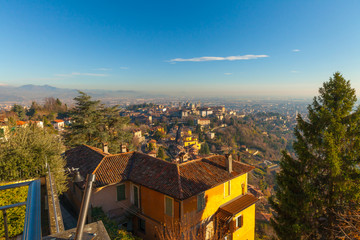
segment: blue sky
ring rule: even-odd
[[[336,71],[342,72],[345,78],[350,79],[353,86],[360,92],[360,0],[288,0],[186,1],[65,1],[4,1],[0,0],[0,84],[14,85],[33,84],[47,84],[59,87],[90,89],[136,90],[157,92],[220,95],[314,96],[321,85]]]

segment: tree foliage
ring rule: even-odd
[[[166,155],[165,154],[164,148],[163,147],[159,147],[157,155],[157,157],[161,159],[165,159]]]
[[[23,232],[26,207],[27,206],[21,206],[6,210],[7,214],[8,224],[8,229],[9,237],[13,237],[18,235]],[[23,187],[16,188],[0,191],[0,206],[4,206],[26,201],[28,189],[28,185]],[[5,236],[3,213],[1,210],[0,215],[0,239]],[[0,187],[2,185],[12,184],[8,182],[6,183],[0,183]]]
[[[79,91],[80,95],[74,98],[76,102],[76,106],[70,113],[72,119],[72,123],[65,135],[65,141],[67,146],[72,147],[84,144],[96,147],[100,147],[105,142],[109,144],[109,150],[114,153],[120,152],[120,145],[123,143],[131,144],[131,134],[125,131],[124,127],[128,124],[129,120],[130,119],[119,116],[118,106],[107,107],[98,100],[92,100],[90,96],[83,92]]]
[[[338,239],[333,230],[339,227],[339,219],[337,215],[344,212],[350,205],[359,206],[360,194],[360,170],[356,167],[360,162],[360,137],[359,133],[360,109],[353,109],[356,102],[355,90],[351,88],[350,82],[344,79],[341,74],[337,72],[319,90],[319,96],[314,98],[313,103],[308,106],[308,120],[298,116],[295,131],[296,140],[293,145],[296,155],[296,159],[284,152],[280,163],[281,171],[277,177],[278,189],[271,203],[276,212],[272,220],[272,224],[280,239]]]
[[[26,118],[26,112],[23,106],[15,104],[14,104],[11,110],[16,113],[19,119],[21,120],[25,120]]]
[[[205,155],[210,154],[210,150],[209,146],[205,141],[204,145],[203,143],[199,152],[200,154],[204,154]]]
[[[35,126],[29,126],[31,127],[19,128],[13,128],[7,141],[0,143],[0,181],[10,181],[25,180],[33,178],[37,178],[46,175],[47,170],[45,165],[46,161],[49,165],[55,180],[58,192],[60,193],[66,190],[65,187],[66,176],[64,170],[65,162],[61,155],[64,151],[64,147],[59,138],[55,135],[51,134],[44,130]]]
[[[92,210],[91,214],[94,221],[102,221],[109,235],[110,239],[115,240],[139,240],[141,239],[135,236],[134,236],[130,233],[122,229],[119,229],[118,224],[114,221],[110,219],[109,218],[104,212],[101,207],[93,207]]]

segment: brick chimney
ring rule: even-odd
[[[127,152],[127,148],[125,144],[121,144],[120,147],[120,152],[122,153],[126,153]]]
[[[231,154],[227,154],[225,155],[226,159],[225,161],[226,171],[228,171],[230,174],[233,170],[232,165],[233,165],[233,161],[232,156]]]
[[[181,163],[185,162],[184,161],[184,157],[185,153],[183,152],[182,151],[179,155],[180,164]]]
[[[108,147],[108,143],[103,143],[103,152],[107,154],[109,154]]]

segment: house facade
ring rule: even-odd
[[[65,124],[64,120],[58,119],[54,119],[56,120],[52,121],[52,124],[55,129],[59,131],[63,130],[65,126]]]
[[[84,176],[89,173],[94,173],[96,177],[91,199],[91,207],[101,207],[110,218],[116,219],[126,225],[128,229],[144,239],[161,239],[161,235],[172,231],[176,234],[180,234],[179,238],[187,239],[186,236],[202,234],[201,239],[244,239],[253,240],[255,233],[255,204],[258,199],[247,192],[247,175],[254,167],[232,160],[231,156],[216,156],[188,161],[183,163],[171,163],[137,152],[132,152],[117,154],[107,154],[99,149],[83,145],[66,152],[68,167],[79,168],[80,173]],[[80,205],[83,188],[83,183],[71,185],[67,195],[74,205]]]

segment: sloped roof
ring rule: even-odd
[[[239,162],[233,161],[233,173],[227,173],[225,166],[225,156],[215,156],[194,160],[179,164],[167,162],[163,160],[138,152],[132,152],[117,154],[105,154],[99,149],[83,145],[66,152],[67,160],[67,167],[73,167],[80,168],[80,172],[84,177],[90,173],[94,173],[96,177],[94,185],[96,188],[128,180],[141,185],[170,196],[180,200],[188,198],[250,171],[254,169],[254,167]]]
[[[220,205],[220,210],[226,213],[231,216],[235,215],[243,210],[248,207],[256,203],[259,199],[254,196],[250,194],[246,194],[244,195],[239,197],[232,200],[233,201],[228,202],[221,206]]]
[[[100,163],[101,161],[107,154],[102,151],[103,150],[86,145],[81,145],[77,147],[76,147],[65,152],[66,161],[67,161],[66,167],[70,168],[74,167],[75,168],[79,168],[79,171],[82,176],[86,177],[86,175],[93,172]]]

